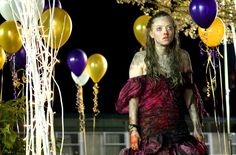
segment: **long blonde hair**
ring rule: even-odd
[[[154,40],[149,34],[152,28],[153,22],[154,24],[154,19],[165,16],[169,17],[172,21],[174,26],[175,36],[172,42],[168,45],[167,50],[168,54],[170,58],[170,72],[168,76],[167,77],[171,79],[172,85],[173,86],[175,86],[179,84],[181,78],[179,70],[179,64],[180,52],[181,50],[179,45],[179,41],[178,34],[176,30],[176,26],[174,21],[172,17],[167,13],[163,11],[159,11],[159,12],[152,16],[152,17],[149,21],[146,27],[146,45],[145,49],[146,53],[145,59],[145,63],[147,67],[147,75],[151,77],[159,79],[160,75],[160,67],[158,62],[159,58],[156,51],[155,46],[155,42]]]

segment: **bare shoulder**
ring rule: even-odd
[[[145,51],[139,51],[135,53],[131,63],[130,65],[129,72],[129,76],[132,77],[139,76],[144,74],[143,72],[145,64],[144,60],[146,53]]]
[[[181,70],[184,72],[192,71],[192,67],[189,53],[185,50],[183,49],[181,49],[180,52],[180,62]]]
[[[144,61],[145,55],[145,51],[139,51],[135,53],[133,59],[132,58],[132,63],[142,63],[140,62]]]
[[[190,59],[189,53],[187,51],[183,49],[180,50],[180,55],[182,60]]]

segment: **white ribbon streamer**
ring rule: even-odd
[[[56,82],[53,76],[53,71],[55,65],[58,61],[56,57],[58,53],[58,49],[52,49],[44,42],[40,33],[39,29],[42,25],[41,20],[41,13],[37,5],[39,1],[44,2],[44,0],[8,0],[10,4],[14,3],[17,7],[11,7],[15,21],[16,23],[18,18],[22,26],[17,29],[21,32],[21,39],[26,52],[26,119],[26,138],[25,136],[26,143],[26,155],[42,155],[40,154],[49,155],[56,155],[56,144],[54,132],[54,113],[52,109],[53,97],[54,97],[53,86],[53,81],[57,86],[60,94],[59,87]],[[64,122],[62,117],[62,140],[61,145],[60,154],[62,154],[62,149],[64,138]],[[63,107],[62,100],[60,100],[62,109],[62,115],[63,117]],[[52,34],[52,27],[49,28],[49,33]],[[55,0],[53,0],[53,4],[52,6],[55,6]],[[17,17],[13,12],[18,12]],[[50,9],[54,12],[54,7]],[[53,17],[51,12],[50,18]],[[47,36],[51,38],[51,35]],[[52,22],[54,20],[49,20]]]

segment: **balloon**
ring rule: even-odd
[[[190,14],[194,22],[199,26],[203,28],[207,28],[211,25],[215,18],[217,13],[217,4],[215,0],[191,0],[189,8]]]
[[[6,61],[6,56],[5,52],[1,46],[0,48],[0,70],[4,68],[3,67]]]
[[[133,27],[134,34],[139,43],[143,46],[145,46],[146,42],[146,35],[145,37],[146,31],[146,26],[148,22],[151,17],[147,15],[142,15],[138,17],[135,21]]]
[[[73,79],[75,83],[81,86],[84,86],[87,82],[89,79],[89,75],[86,69],[84,69],[84,70],[80,76],[76,76],[72,71],[71,73],[72,79]]]
[[[73,50],[68,54],[67,59],[67,64],[70,69],[76,76],[80,76],[84,69],[85,69],[87,60],[87,56],[83,50],[79,49],[75,49]]]
[[[200,38],[203,42],[204,43],[208,46],[210,47],[214,47],[218,46],[221,42],[223,38],[225,31],[225,26],[222,20],[218,17],[213,21],[213,22],[211,26],[209,28],[205,29],[204,29],[200,27],[198,27],[198,33]]]
[[[25,67],[26,63],[26,52],[24,47],[23,46],[20,50],[15,53],[15,65],[17,68],[21,68]]]
[[[1,24],[0,27],[0,46],[4,49],[6,53],[11,54],[12,54],[18,51],[22,46],[22,41],[21,41],[19,33],[18,33],[15,21],[9,20],[11,21],[6,21]],[[20,27],[19,23],[17,26]]]
[[[22,12],[24,12],[22,6],[23,4],[24,6],[24,1],[18,0],[1,0],[0,11],[0,12],[2,16],[5,20],[14,20],[14,16],[15,16],[16,20],[19,20]],[[44,5],[44,0],[35,0],[30,2],[32,6],[34,6],[36,7],[33,7],[34,11],[33,13],[38,17],[40,16],[43,11]],[[11,8],[12,5],[12,10]],[[12,14],[15,13],[14,15]]]
[[[93,81],[95,83],[99,82],[106,72],[107,68],[108,65],[106,60],[104,56],[100,54],[94,54],[92,55],[88,58],[86,68],[88,72],[88,73]]]
[[[41,34],[43,35],[43,39],[48,43],[50,47],[55,48],[59,48],[65,44],[69,38],[71,34],[72,30],[72,22],[70,17],[68,13],[64,10],[60,8],[54,8],[54,13],[51,17],[52,9],[47,9],[42,15],[42,22],[43,28],[40,29]],[[52,22],[50,24],[50,18],[53,18]],[[50,34],[50,25],[51,27],[51,31],[52,33]],[[51,35],[53,36],[50,36],[50,40],[47,36]]]
[[[48,9],[53,7],[53,2],[54,0],[45,0],[45,2],[44,11]],[[62,6],[60,0],[55,0],[54,4],[54,7],[57,8],[62,8]]]

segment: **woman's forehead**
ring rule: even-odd
[[[158,17],[153,20],[153,26],[156,26],[161,25],[159,26],[165,25],[169,25],[173,24],[173,21],[171,17],[167,16],[161,16],[163,17]]]

